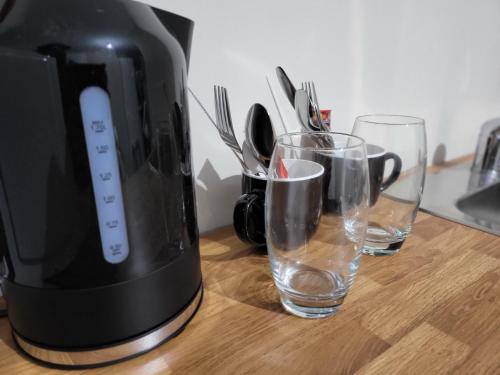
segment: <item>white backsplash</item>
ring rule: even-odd
[[[189,78],[189,84],[213,114],[213,84],[220,84],[228,89],[234,125],[239,141],[243,140],[245,116],[251,104],[261,102],[269,111],[278,129],[278,118],[264,76],[274,72],[274,66],[282,65],[296,83],[306,80],[315,80],[322,108],[332,108],[332,127],[337,131],[350,132],[356,115],[371,113],[396,113],[420,116],[426,120],[430,163],[440,143],[446,147],[446,159],[473,152],[481,124],[489,119],[500,115],[500,2],[493,0],[470,1],[444,0],[366,0],[269,1],[199,0],[146,0],[149,4],[183,15],[195,21]],[[233,204],[240,192],[240,165],[232,153],[220,140],[216,131],[195,102],[190,100],[190,111],[193,160],[196,179],[199,227],[202,232],[232,223]]]

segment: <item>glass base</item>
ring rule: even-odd
[[[405,233],[397,231],[396,233],[390,233],[382,228],[375,226],[370,226],[367,231],[367,235],[362,252],[364,254],[376,256],[380,256],[393,255],[399,252],[406,238]]]
[[[286,267],[283,273],[274,272],[273,277],[277,288],[279,292],[282,304],[287,311],[294,315],[305,318],[323,318],[334,315],[342,303],[354,279],[358,265],[359,256],[352,263],[352,268],[347,276],[342,277],[339,273],[315,268],[305,264],[295,263]],[[276,272],[277,268],[275,264],[272,269]]]
[[[282,304],[286,311],[294,315],[302,318],[315,319],[326,318],[332,316],[336,314],[340,306],[330,307],[326,308],[326,307],[321,308],[313,307],[306,307],[297,305],[292,302],[288,300],[281,299]]]
[[[362,253],[367,255],[380,256],[393,255],[399,252],[404,242],[404,240],[393,243],[389,243],[373,242],[366,240],[363,248]]]
[[[301,297],[293,296],[285,292],[280,291],[281,302],[286,311],[299,317],[313,319],[326,318],[335,315],[339,309],[343,301],[345,296],[332,300],[331,299],[325,300],[314,300]]]

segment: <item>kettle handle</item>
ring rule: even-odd
[[[3,4],[3,5],[0,6],[0,23],[3,21],[12,8],[15,2],[15,0],[5,0]]]

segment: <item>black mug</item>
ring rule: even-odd
[[[369,169],[370,189],[370,207],[374,205],[378,199],[380,193],[388,188],[399,178],[402,167],[402,161],[400,157],[394,153],[385,151],[382,147],[371,144],[366,144]],[[383,180],[385,168],[385,163],[389,160],[393,160],[393,168],[391,173],[385,181]]]
[[[314,156],[316,161],[324,167],[324,181],[322,189],[323,199],[323,212],[338,215],[342,215],[342,202],[349,203],[348,206],[357,205],[363,198],[365,189],[366,177],[359,172],[363,170],[359,165],[363,159],[354,157],[349,158],[341,157],[328,153],[321,154],[319,153]],[[349,181],[349,186],[345,185],[344,181]]]
[[[271,234],[271,238],[275,245],[283,248],[290,249],[296,248],[304,244],[315,232],[318,226],[322,205],[322,184],[324,169],[321,165],[312,161],[288,159],[284,161],[289,174],[289,178],[273,180],[271,192],[273,199],[273,212],[269,219],[272,228],[279,228]],[[258,247],[266,245],[265,218],[265,200],[267,184],[267,178],[263,176],[257,176],[244,172],[242,176],[242,190],[243,194],[236,202],[233,214],[233,223],[236,233],[241,240]],[[285,217],[288,221],[288,225],[283,227],[282,222]]]
[[[341,157],[328,153],[321,154],[315,155],[315,160],[324,167],[323,202],[323,211],[338,215],[342,215],[341,198],[342,195],[344,202],[350,202],[353,204],[359,204],[364,194],[365,185],[364,184],[365,178],[359,173],[362,169],[358,164],[362,162],[360,158],[353,154],[348,157]],[[402,166],[401,158],[396,154],[389,152],[385,152],[383,148],[379,146],[367,144],[367,154],[369,173],[369,203],[370,207],[374,206],[381,192],[385,190],[397,180],[400,174]],[[390,175],[385,181],[383,180],[386,161],[392,159],[394,163],[393,169]],[[340,181],[350,181],[350,186],[344,186]],[[332,179],[336,183],[329,183]]]
[[[324,167],[318,163],[310,160],[290,159],[282,159],[283,164],[287,170],[288,178],[273,178],[269,181],[267,190],[269,209],[267,219],[269,223],[267,237],[268,241],[275,249],[288,250],[293,250],[303,247],[316,232],[318,228],[322,212]]]
[[[267,183],[267,177],[254,175],[244,171],[242,175],[242,194],[236,202],[233,213],[233,226],[238,237],[243,241],[257,247],[262,247],[266,245],[265,226],[265,194]]]

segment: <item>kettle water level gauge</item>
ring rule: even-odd
[[[80,96],[80,103],[86,144],[90,167],[103,252],[105,260],[111,263],[119,263],[127,258],[129,249],[119,170],[112,120],[109,96],[101,87],[91,86],[83,90]]]

